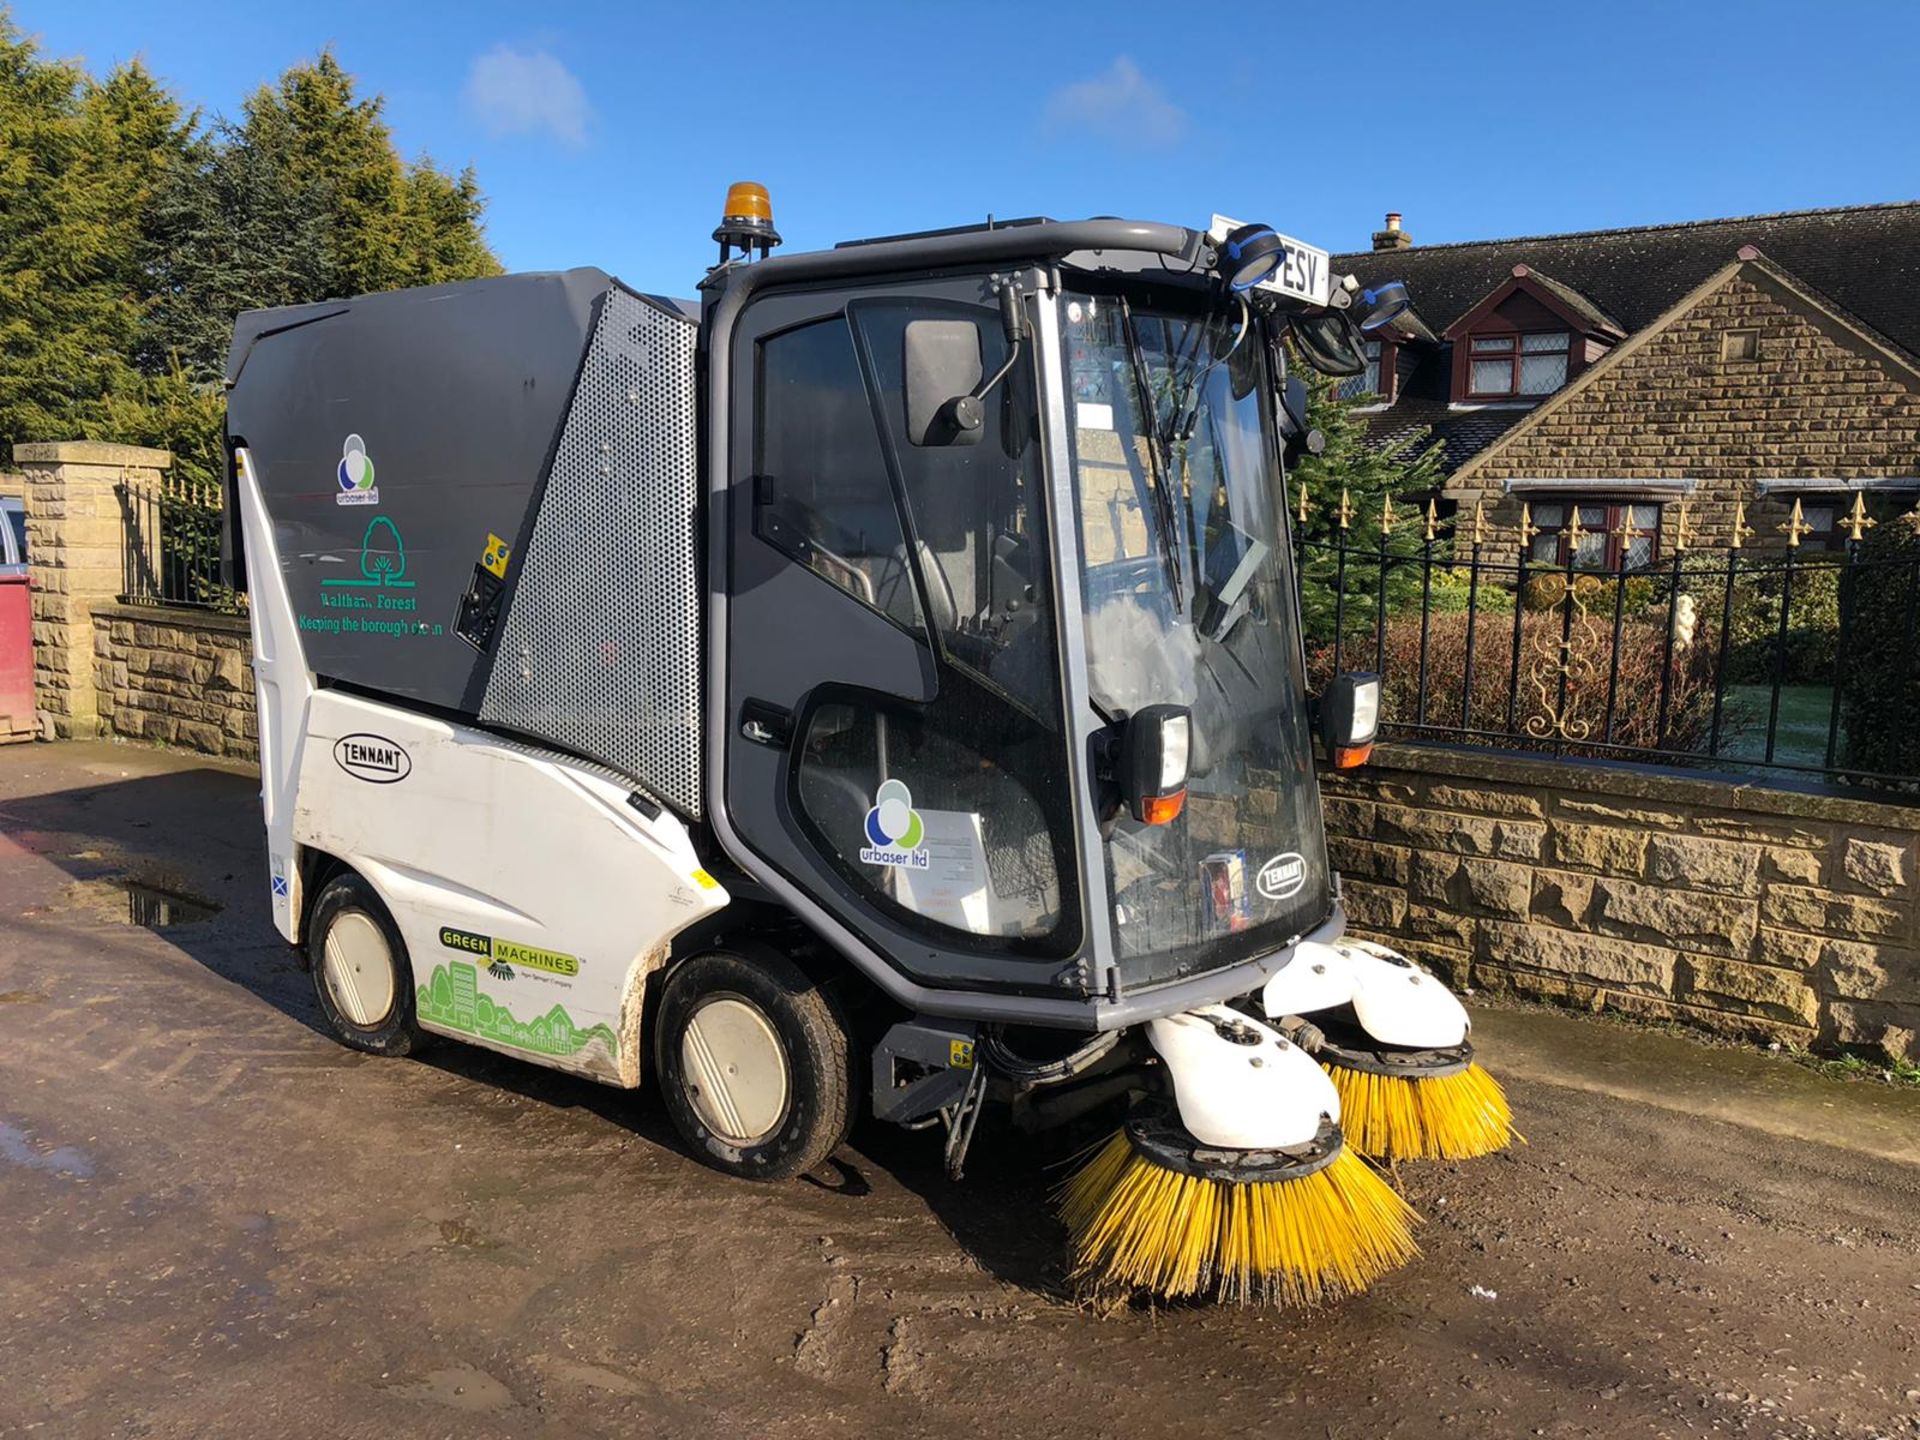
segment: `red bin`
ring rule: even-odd
[[[35,722],[30,593],[28,576],[24,573],[7,573],[17,567],[0,566],[0,743],[34,738]]]

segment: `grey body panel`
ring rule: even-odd
[[[272,524],[307,666],[320,678],[472,718],[606,764],[690,816],[702,808],[695,306],[630,293],[597,269],[483,280],[247,314],[238,319],[229,364],[229,437],[248,448]],[[373,475],[363,492],[341,468],[351,435]]]
[[[492,659],[455,633],[455,614],[491,534],[518,549],[580,366],[593,314],[612,281],[595,269],[409,290],[241,317],[230,364],[229,436],[248,448],[274,532],[308,667],[318,676],[469,715],[477,711]],[[348,436],[360,436],[373,469],[372,502],[344,490],[338,474]]]

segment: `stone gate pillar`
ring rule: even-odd
[[[123,527],[116,486],[127,479],[157,482],[173,460],[165,450],[93,441],[18,443],[13,448],[15,466],[25,475],[25,506],[32,594],[35,702],[43,734],[65,738],[94,736],[99,728],[92,607],[118,597],[123,585]]]

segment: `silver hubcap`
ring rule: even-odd
[[[787,1056],[776,1031],[763,1013],[751,1003],[737,997],[718,997],[702,1003],[689,1019],[681,1041],[683,1071],[689,1101],[704,1125],[716,1136],[735,1145],[753,1144],[774,1132],[784,1116],[790,1094]]]
[[[392,1012],[394,997],[394,965],[385,937],[371,918],[357,911],[345,911],[334,918],[328,930],[323,953],[323,977],[336,1007],[354,1026],[376,1028]]]

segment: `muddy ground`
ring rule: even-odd
[[[1063,1294],[1045,1173],[1024,1149],[983,1144],[964,1186],[942,1181],[931,1136],[866,1134],[815,1182],[758,1188],[715,1176],[680,1151],[656,1103],[447,1043],[406,1062],[361,1058],[324,1036],[308,978],[270,932],[253,779],[134,748],[35,745],[0,748],[0,1436],[898,1436],[1451,1436],[1920,1436],[1920,1169],[1855,1149],[1769,1133],[1762,1103],[1737,1123],[1690,1114],[1653,1079],[1645,1101],[1521,1077],[1510,1086],[1530,1144],[1482,1163],[1404,1169],[1427,1254],[1364,1298],[1314,1315],[1194,1307],[1094,1315]],[[219,901],[218,916],[156,932],[127,923],[127,875]],[[1839,1140],[1864,1089],[1820,1080]],[[1541,1034],[1510,1015],[1499,1026],[1540,1075]],[[1674,1093],[1699,1092],[1703,1076],[1674,1070]]]

